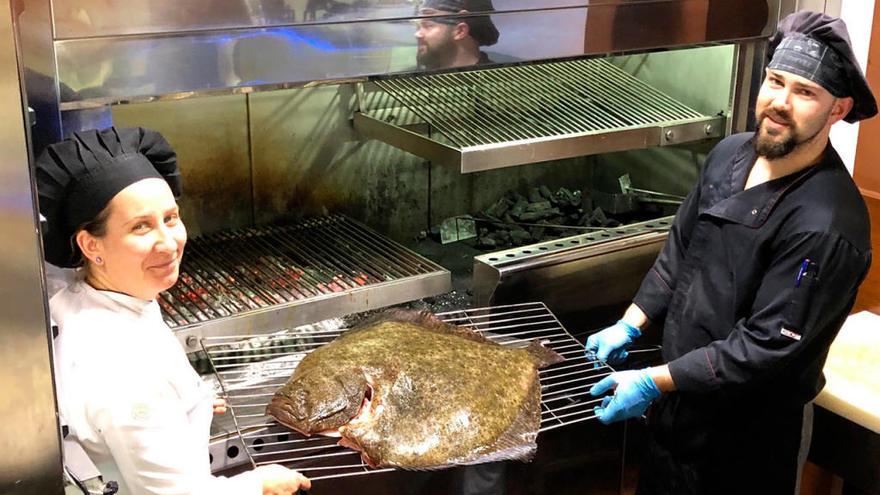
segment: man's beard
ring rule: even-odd
[[[454,50],[452,35],[451,34],[432,44],[425,44],[425,51],[417,51],[417,64],[421,67],[427,69],[434,69],[445,68],[450,65]]]
[[[766,109],[760,114],[755,143],[756,154],[769,160],[782,158],[795,151],[798,147],[815,139],[822,129],[821,125],[814,131],[808,133],[808,137],[803,137],[803,133],[793,120],[789,112]],[[764,127],[764,123],[768,117],[768,112],[772,112],[775,121],[789,126],[775,135],[771,135]],[[818,122],[824,122],[824,118]]]

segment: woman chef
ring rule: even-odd
[[[208,445],[214,394],[190,366],[184,352],[161,317],[156,296],[175,284],[187,236],[175,199],[182,191],[175,153],[160,134],[145,129],[111,129],[86,131],[48,147],[35,163],[40,209],[48,222],[43,233],[46,261],[61,267],[78,267],[76,280],[50,299],[50,313],[59,330],[55,351],[59,412],[70,431],[105,477],[119,481],[121,494],[286,494],[311,487],[308,479],[279,465],[264,466],[231,478],[211,476]]]

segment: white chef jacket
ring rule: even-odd
[[[121,494],[231,494],[262,494],[262,481],[253,471],[229,478],[211,476],[208,447],[212,413],[213,392],[191,367],[183,350],[161,317],[158,304],[114,292],[97,290],[83,282],[74,282],[50,299],[50,312],[60,331],[55,343],[55,360],[59,411],[70,432],[80,443],[106,479],[119,481]]]

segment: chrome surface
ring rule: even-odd
[[[237,335],[260,332],[267,328],[291,327],[440,294],[451,290],[451,275],[447,270],[373,231],[365,226],[342,215],[333,215],[282,226],[254,227],[204,236],[188,243],[178,284],[160,295],[159,302],[165,319],[188,351],[197,351],[197,339],[203,336]]]
[[[411,3],[404,0],[349,2],[312,0],[292,3],[275,0],[195,0],[183,6],[169,0],[133,4],[119,0],[54,0],[53,7],[55,33],[54,48],[62,109],[80,109],[104,104],[227,93],[239,93],[308,85],[319,82],[359,79],[376,75],[425,71],[416,64],[417,43],[413,21],[419,20]],[[503,64],[761,38],[770,35],[770,13],[779,0],[733,0],[596,1],[556,0],[509,0],[497,3],[492,19],[502,34],[497,44],[484,49],[492,61]],[[320,13],[321,18],[302,20],[310,4],[332,5],[341,11]],[[646,28],[645,19],[651,19],[656,29]],[[37,0],[24,0],[26,5]]]
[[[703,115],[648,85],[606,60],[592,59],[489,69],[476,71],[376,80],[375,84],[408,110],[401,120],[399,107],[382,108],[355,115],[355,126],[367,136],[383,140],[436,162],[460,167],[462,172],[471,172],[583,155],[680,143],[722,136],[725,128],[725,117]],[[419,135],[396,122],[411,123],[412,113],[442,136],[434,139]]]
[[[18,61],[11,13],[8,8],[0,13],[0,102],[4,117],[0,125],[0,150],[3,160],[0,170],[0,222],[6,239],[0,246],[0,344],[3,365],[0,372],[3,394],[0,411],[4,427],[0,437],[3,453],[0,457],[0,493],[13,495],[50,494],[63,494],[61,447],[53,385],[49,330],[35,194],[30,172],[27,138],[27,114],[21,84],[21,67]]]
[[[305,437],[278,424],[265,414],[265,409],[276,389],[285,383],[303,357],[309,352],[335,339],[347,329],[305,327],[287,332],[262,337],[262,351],[249,357],[262,362],[242,367],[237,350],[229,351],[229,345],[245,337],[203,338],[201,345],[211,360],[216,375],[224,391],[235,426],[248,458],[254,466],[272,463],[281,463],[296,469],[316,480],[390,471],[392,469],[369,469],[356,452],[336,445],[337,439],[326,437]],[[565,361],[539,371],[542,393],[541,432],[594,419],[593,408],[602,400],[589,397],[588,387],[612,371],[609,366],[585,359],[582,344],[573,338],[542,302],[439,313],[438,317],[451,324],[470,327],[502,345],[521,347],[536,338],[565,357]]]
[[[16,27],[20,45],[20,54],[23,67],[28,105],[35,110],[35,124],[31,129],[31,144],[35,157],[45,146],[61,139],[63,126],[61,118],[59,102],[71,98],[67,85],[58,85],[50,6],[50,0],[25,0],[10,2],[16,17]],[[79,127],[79,121],[70,121],[70,127]]]
[[[752,43],[737,44],[737,54],[735,70],[733,74],[733,81],[731,98],[732,112],[728,124],[727,134],[733,133],[744,132],[752,128],[754,120],[754,111],[757,95],[760,88],[764,73],[764,59],[765,47]]]
[[[519,303],[540,296],[551,310],[565,321],[575,320],[582,324],[600,325],[611,314],[619,314],[622,305],[629,303],[667,238],[667,231],[657,229],[668,229],[674,217],[665,217],[654,220],[606,230],[488,254],[474,258],[473,284],[474,302],[478,305]]]

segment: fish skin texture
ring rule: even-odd
[[[525,348],[511,348],[494,343],[472,330],[447,324],[424,312],[393,311],[345,333],[334,341],[313,351],[302,360],[287,383],[277,391],[266,412],[285,425],[307,435],[338,431],[342,437],[340,444],[360,451],[364,460],[371,466],[413,469],[436,469],[449,466],[509,459],[529,460],[534,453],[540,422],[540,388],[538,368],[564,360],[559,355],[536,342]],[[356,418],[364,401],[369,398],[369,411]]]

